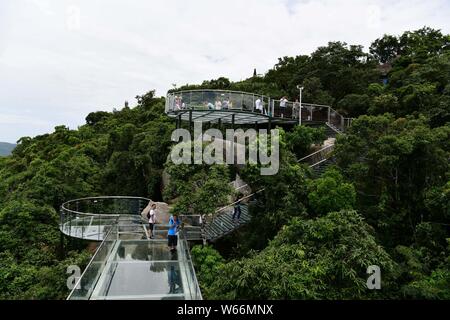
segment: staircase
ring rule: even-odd
[[[315,176],[321,176],[326,170],[330,165],[334,164],[334,158],[333,157],[325,159],[314,165],[310,166],[311,167],[313,171]]]
[[[251,217],[247,204],[241,204],[241,215],[239,221],[233,221],[232,218],[234,210],[234,203],[229,205],[216,211],[213,216],[204,217],[202,231],[201,233],[203,240],[213,242],[233,232],[245,224],[250,223]],[[334,163],[334,159],[332,153],[334,149],[335,137],[343,132],[328,122],[325,125],[327,139],[324,144],[324,147],[317,151],[299,160],[299,162],[308,164],[316,176],[320,176],[326,170],[328,166]],[[253,196],[265,189],[261,189],[261,190],[246,196],[238,201],[248,200],[253,203]],[[322,124],[310,123],[309,126],[325,126]],[[245,184],[235,190],[249,186]]]
[[[229,205],[218,210],[211,216],[203,218],[202,237],[204,241],[213,242],[233,232],[245,224],[249,223],[251,219],[247,204],[243,204],[242,201],[247,201],[250,203],[254,201],[253,198],[256,194],[263,191],[264,189],[261,190],[246,196],[240,199],[241,203],[241,215],[239,221],[233,221],[232,218],[234,211],[234,205],[236,202]],[[319,175],[325,171],[328,166],[332,163],[331,157],[334,146],[334,139],[329,139],[329,143],[323,148],[299,160],[301,162],[309,164],[316,175]],[[247,186],[246,185],[239,187],[241,188]]]
[[[241,212],[240,219],[233,221],[232,218],[234,210],[234,207],[230,207],[225,210],[220,214],[217,215],[210,220],[209,223],[206,223],[203,231],[204,239],[211,242],[231,233],[241,226],[250,222],[251,216],[248,209],[248,205],[241,204]]]

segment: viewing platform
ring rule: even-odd
[[[267,96],[245,92],[222,90],[208,90],[195,90],[171,92],[167,94],[165,109],[166,114],[170,117],[177,119],[177,126],[182,121],[197,122],[220,123],[225,124],[238,125],[281,124],[292,124],[325,123],[332,127],[336,130],[342,132],[350,125],[351,119],[344,117],[330,106],[297,102],[277,100]]]

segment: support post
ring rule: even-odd
[[[328,124],[331,124],[330,119],[331,121],[331,107],[328,107]]]
[[[60,231],[60,257],[62,260],[65,256],[64,243],[64,236],[62,231]]]
[[[235,114],[232,114],[232,128],[234,131],[235,127]]]
[[[193,134],[192,130],[193,126],[192,117],[192,110],[189,110],[189,131],[192,137]]]

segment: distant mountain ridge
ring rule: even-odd
[[[12,151],[16,146],[15,144],[8,143],[4,142],[0,142],[0,156],[6,156],[10,155]]]

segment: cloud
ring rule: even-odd
[[[21,136],[37,132],[51,131],[55,125],[64,124],[74,127],[83,123],[87,113],[98,110],[108,110],[122,106],[126,99],[132,104],[136,95],[154,89],[163,96],[173,83],[180,85],[225,76],[235,80],[244,79],[252,75],[254,67],[263,74],[277,62],[278,57],[310,53],[330,41],[341,41],[368,46],[370,42],[386,33],[399,34],[406,30],[414,30],[426,25],[450,32],[448,16],[450,5],[444,0],[416,1],[334,0],[231,0],[223,1],[193,0],[189,1],[175,0],[154,1],[90,0],[5,0],[0,5],[0,114],[29,110],[28,116],[46,120],[48,126],[44,128],[31,123],[28,127],[0,126],[0,140],[14,141]]]

